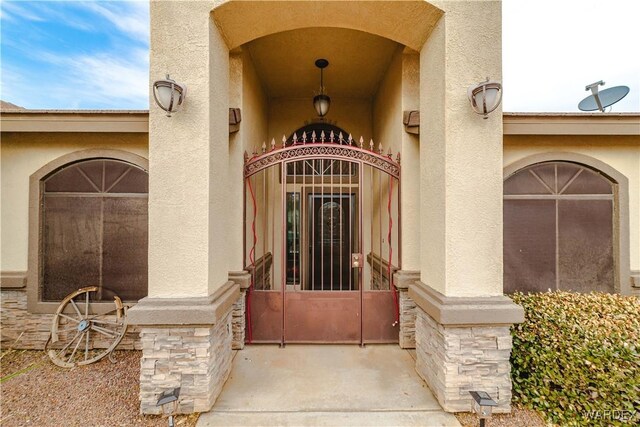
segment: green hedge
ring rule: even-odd
[[[533,294],[516,293],[510,297],[525,308],[525,322],[512,328],[513,348],[511,356],[514,402],[543,413],[549,421],[563,425],[631,425],[640,420],[640,298],[598,293],[581,294],[565,292],[550,292]],[[623,419],[634,413],[636,418],[631,421]]]

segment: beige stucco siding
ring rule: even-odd
[[[94,149],[114,149],[130,152],[148,159],[148,135],[142,133],[16,133],[2,132],[0,146],[1,154],[1,223],[0,236],[1,244],[0,271],[26,271],[28,255],[28,232],[29,176],[48,163],[64,155],[81,150]]]
[[[275,138],[277,143],[281,143],[282,135],[289,136],[296,130],[304,126],[306,122],[310,122],[318,118],[313,106],[313,97],[293,99],[269,99],[269,128],[268,139]],[[331,107],[326,119],[337,126],[352,134],[354,139],[363,136],[367,142],[372,138],[372,115],[370,99],[348,99],[342,98],[336,99],[332,98]],[[255,145],[259,147],[263,140],[258,140]]]
[[[623,175],[628,179],[629,187],[629,234],[630,270],[640,270],[640,136],[609,136],[605,135],[593,136],[579,136],[569,135],[565,136],[547,135],[505,135],[504,140],[504,165],[507,166],[532,156],[547,153],[574,153],[588,156],[603,162]]]
[[[502,295],[502,124],[500,107],[486,121],[473,112],[466,96],[467,87],[488,77],[501,81],[501,2],[474,2],[444,1],[433,3],[445,12],[420,52],[420,101],[422,122],[420,137],[420,194],[421,281],[447,296],[466,297]]]

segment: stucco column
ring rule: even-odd
[[[227,209],[229,152],[228,137],[228,92],[229,60],[228,49],[210,17],[211,2],[151,2],[151,17],[150,81],[162,78],[167,74],[187,86],[187,95],[184,107],[170,118],[151,101],[149,135],[150,177],[149,204],[149,297],[207,297],[226,282],[228,269],[225,242],[227,238],[227,221],[230,216]]]
[[[456,1],[434,2],[445,12],[421,51],[420,65],[421,119],[420,151],[421,237],[421,281],[446,296],[485,296],[502,295],[502,116],[500,107],[486,120],[474,113],[467,98],[467,87],[488,77],[501,81],[501,3],[496,1],[461,2]]]
[[[471,407],[470,390],[485,390],[499,403],[496,412],[510,412],[511,390],[510,365],[511,338],[509,325],[524,321],[524,310],[502,294],[502,117],[500,108],[485,119],[473,112],[467,98],[467,87],[488,77],[501,82],[501,3],[497,1],[446,1],[434,3],[445,12],[421,51],[420,65],[421,119],[420,152],[420,193],[421,241],[420,280],[409,284],[408,295],[415,305],[416,370],[427,383],[445,411],[466,411]]]
[[[243,340],[235,324],[242,323],[244,316],[243,302],[240,298],[240,282],[247,282],[242,272],[229,275],[230,260],[236,255],[236,267],[242,263],[237,250],[228,251],[230,219],[242,214],[229,210],[229,51],[218,29],[211,19],[212,2],[150,2],[151,22],[150,80],[162,79],[167,74],[188,87],[184,107],[169,118],[152,102],[150,106],[149,141],[149,271],[148,296],[127,312],[129,322],[140,326],[142,353],[140,380],[140,400],[142,413],[159,413],[156,403],[160,393],[174,387],[182,387],[177,411],[184,413],[208,411],[212,406],[230,372],[233,341]],[[236,206],[241,199],[232,199]]]

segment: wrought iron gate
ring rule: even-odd
[[[251,157],[245,154],[245,263],[253,278],[247,296],[247,338],[249,342],[311,342],[356,343],[398,342],[398,300],[392,278],[399,265],[399,154],[394,161],[390,150],[385,156],[381,144],[376,151],[372,140],[366,149],[361,138],[358,145],[350,136],[346,139],[340,134],[319,132],[319,137],[315,131],[286,139],[277,147],[273,139],[269,150],[263,143],[261,154],[255,151]]]

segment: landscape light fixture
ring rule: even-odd
[[[176,112],[183,103],[186,96],[186,86],[171,79],[167,73],[166,79],[153,82],[153,93],[156,104],[163,110],[167,112],[167,117],[171,117],[171,113]]]
[[[483,391],[469,391],[473,399],[472,410],[480,419],[480,427],[485,427],[485,420],[491,417],[492,413],[492,408],[498,405],[490,396],[487,392]]]
[[[169,427],[175,427],[173,416],[177,409],[178,400],[180,393],[180,387],[164,391],[159,397],[156,406],[162,408],[162,415],[169,415]]]
[[[325,92],[323,81],[323,71],[329,64],[328,60],[324,59],[317,59],[315,62],[316,67],[320,68],[320,90],[318,95],[313,98],[313,104],[316,111],[319,117],[322,118],[328,113],[331,99]]]
[[[490,81],[488,77],[485,81],[479,83],[468,88],[467,94],[472,107],[475,112],[482,115],[484,119],[488,119],[488,114],[495,110],[500,105],[502,94],[502,87],[500,83],[496,81]]]

